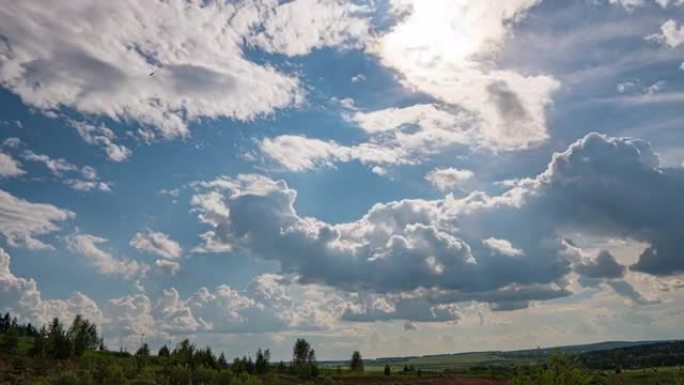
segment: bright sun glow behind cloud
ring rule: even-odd
[[[435,1],[397,0],[392,3],[398,22],[387,34],[380,37],[373,49],[383,64],[397,71],[406,86],[433,96],[441,102],[467,110],[481,120],[479,141],[483,147],[508,150],[527,147],[546,138],[545,108],[549,104],[551,95],[560,86],[556,80],[546,75],[526,76],[511,70],[499,69],[493,61],[494,55],[509,35],[511,25],[528,10],[537,4],[538,0],[512,0],[493,2],[474,2],[463,0],[441,0]]]

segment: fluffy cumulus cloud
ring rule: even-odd
[[[68,321],[79,313],[102,327],[105,337],[119,339],[119,343],[138,339],[142,333],[151,341],[162,343],[173,334],[202,333],[244,333],[280,331],[292,329],[305,330],[331,329],[342,313],[351,303],[329,288],[312,285],[300,285],[281,275],[267,274],[256,277],[246,289],[239,291],[223,284],[213,289],[203,287],[185,298],[174,288],[164,289],[157,299],[141,293],[105,300],[101,307],[84,293],[76,292],[66,299],[44,299],[35,280],[16,276],[11,270],[11,256],[0,248],[0,312],[10,312],[23,321],[28,321],[38,325],[45,324],[55,317]]]
[[[671,48],[675,48],[684,43],[684,26],[680,25],[673,19],[669,19],[661,25],[661,31],[662,32],[647,36],[647,39],[659,42]]]
[[[0,190],[0,232],[10,246],[32,249],[50,249],[54,248],[35,237],[59,231],[61,223],[75,216],[72,212],[49,204],[39,203],[33,203],[17,197],[5,191]]]
[[[493,252],[498,253],[504,255],[515,256],[519,256],[524,254],[523,250],[516,248],[507,240],[503,239],[491,238],[487,238],[482,241],[483,245],[489,248]]]
[[[239,291],[227,285],[220,285],[213,289],[202,287],[186,298],[175,288],[164,289],[158,299],[153,299],[145,294],[140,294],[111,299],[104,308],[113,325],[111,332],[116,335],[139,335],[144,332],[147,336],[167,336],[176,334],[199,333],[242,333],[273,332],[293,329],[298,330],[318,330],[331,328],[345,307],[346,302],[331,289],[312,285],[300,285],[290,282],[286,277],[272,274],[266,274],[256,277],[246,289]]]
[[[129,243],[135,249],[140,251],[171,259],[179,258],[182,253],[182,249],[180,245],[166,234],[165,233],[150,231],[136,233]]]
[[[177,262],[164,259],[157,259],[155,262],[155,266],[165,273],[170,275],[174,275],[178,273],[180,270],[180,263]]]
[[[0,248],[0,312],[10,312],[22,320],[32,322],[37,325],[45,324],[55,317],[59,317],[64,320],[70,319],[79,313],[98,324],[102,324],[103,318],[102,312],[94,301],[80,292],[74,292],[67,300],[52,299],[48,300],[43,298],[35,280],[16,276],[11,270],[11,257],[6,251]]]
[[[661,276],[682,273],[684,261],[678,253],[684,209],[678,202],[678,192],[684,188],[684,171],[680,168],[663,168],[649,144],[640,140],[590,134],[554,156],[545,172],[521,181],[498,197],[475,192],[460,200],[449,195],[441,200],[407,200],[377,204],[362,218],[348,223],[332,224],[298,214],[294,207],[297,193],[283,182],[256,175],[246,175],[196,183],[197,192],[192,201],[201,221],[210,228],[202,237],[203,247],[219,250],[238,250],[258,258],[278,261],[283,272],[297,274],[301,282],[316,282],[349,291],[366,291],[391,294],[413,292],[434,304],[446,304],[464,301],[488,302],[496,311],[523,308],[531,301],[555,298],[571,294],[573,270],[588,276],[617,276],[620,270],[604,255],[591,262],[570,256],[570,235],[579,233],[628,238],[649,245],[630,270]],[[383,311],[372,308],[364,313],[387,319]],[[648,203],[655,201],[668,203],[657,208]]]
[[[102,248],[102,244],[106,243],[107,239],[88,234],[75,234],[66,239],[68,249],[82,256],[102,274],[120,276],[126,279],[136,279],[143,278],[147,273],[150,267],[146,264],[133,260],[118,258]]]
[[[435,169],[429,172],[425,177],[428,182],[440,191],[449,191],[461,187],[468,182],[474,177],[473,171],[454,168],[447,168],[445,169]]]
[[[372,50],[382,64],[396,71],[406,86],[428,94],[444,103],[461,108],[475,115],[480,123],[477,137],[479,145],[490,148],[507,150],[527,147],[547,138],[545,108],[550,102],[552,93],[558,88],[558,82],[551,77],[544,75],[524,75],[513,70],[497,68],[489,59],[503,44],[510,34],[511,27],[539,2],[539,0],[511,0],[492,2],[474,2],[463,0],[420,1],[416,0],[391,0],[390,5],[396,16],[397,22],[387,33],[379,37]]]
[[[10,155],[3,152],[4,153],[0,153],[0,177],[16,177],[25,174],[25,171],[21,168],[21,164]]]

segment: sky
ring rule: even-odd
[[[136,350],[141,337],[155,348],[187,338],[233,357],[269,347],[275,359],[289,359],[294,340],[302,336],[312,343],[319,359],[344,359],[357,349],[366,357],[519,349],[601,341],[680,338],[684,313],[684,115],[684,0],[503,0],[499,1],[419,0],[168,0],[162,1],[0,0],[0,310],[37,324],[81,314],[98,324],[110,349]]]

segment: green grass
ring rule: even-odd
[[[656,384],[665,385],[679,385],[684,384],[684,368],[680,367],[662,367],[660,368],[655,368],[632,370],[625,370],[620,374],[616,374],[613,372],[604,372],[609,384],[617,383],[618,378],[621,377],[624,381],[624,385],[652,385]]]
[[[33,338],[31,337],[19,337],[18,344],[18,349],[17,353],[21,355],[27,355],[30,350],[33,346]],[[0,333],[0,345],[1,347],[4,342],[4,335]]]

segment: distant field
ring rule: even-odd
[[[599,343],[513,351],[499,351],[446,354],[424,356],[396,357],[381,358],[372,360],[365,360],[365,369],[370,372],[382,372],[386,364],[390,365],[392,372],[400,372],[406,366],[412,366],[417,370],[433,372],[441,372],[445,370],[461,371],[465,369],[477,368],[510,367],[524,365],[535,365],[541,363],[551,354],[555,352],[566,352],[574,354],[585,354],[594,361],[613,352],[626,351],[639,357],[639,352],[651,346],[658,347],[681,343],[677,341],[609,341]],[[323,367],[334,368],[338,366],[344,369],[348,366],[348,362],[342,361],[321,362]],[[662,367],[669,365],[661,363]],[[659,366],[657,365],[643,365],[647,366]],[[671,351],[666,352],[671,355]]]
[[[431,377],[427,378],[405,377],[379,377],[363,376],[361,377],[348,377],[341,380],[342,385],[381,385],[385,384],[390,385],[507,385],[506,381],[499,379],[476,377]]]
[[[492,366],[501,365],[524,364],[531,364],[537,362],[538,358],[514,356],[506,353],[494,352],[479,352],[477,353],[466,353],[449,355],[429,356],[409,359],[407,363],[417,367],[434,368],[464,367],[479,366]]]
[[[612,372],[603,372],[600,376],[604,378],[608,384],[640,385],[650,385],[654,384],[667,385],[675,385],[684,384],[684,367],[663,367],[661,368],[655,368],[632,370],[626,370],[619,374]]]
[[[447,369],[465,369],[473,367],[481,367],[523,365],[528,365],[537,363],[544,359],[545,355],[541,354],[537,355],[525,355],[513,354],[505,352],[475,352],[473,353],[467,353],[427,356],[421,357],[410,357],[404,360],[399,359],[383,360],[385,359],[371,360],[367,360],[365,366],[366,370],[371,372],[383,370],[386,364],[389,364],[393,372],[403,371],[404,366],[413,366],[416,370],[420,369],[424,371],[443,371]],[[324,363],[325,367],[334,367],[338,365],[346,366],[346,363],[340,362]]]

